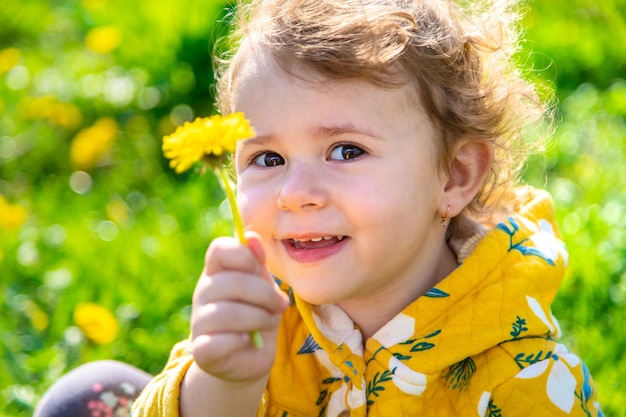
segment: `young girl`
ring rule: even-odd
[[[513,55],[518,44],[514,5],[500,0],[473,10],[440,0],[255,0],[241,11],[238,47],[222,73],[218,101],[223,114],[242,110],[258,134],[238,144],[235,159],[239,203],[248,232],[247,246],[230,237],[211,242],[193,299],[191,337],[175,346],[165,370],[151,381],[134,404],[134,416],[258,416],[295,417],[324,416],[518,416],[601,415],[586,366],[559,341],[560,329],[549,309],[567,263],[567,253],[556,235],[551,199],[545,192],[515,186],[523,159],[531,145],[523,135],[531,123],[542,118],[545,109],[530,86],[515,69]],[[260,330],[265,346],[255,349],[248,334]]]

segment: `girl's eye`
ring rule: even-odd
[[[253,164],[258,166],[265,167],[271,167],[285,164],[283,157],[276,153],[272,152],[264,152],[259,154],[253,158]]]
[[[342,144],[344,145],[339,145],[332,149],[330,155],[329,159],[334,160],[348,160],[356,158],[360,156],[366,152],[359,147],[354,145]]]

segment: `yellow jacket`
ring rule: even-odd
[[[518,212],[474,242],[470,240],[461,252],[471,252],[466,258],[462,254],[460,266],[435,287],[416,300],[363,344],[361,334],[347,315],[335,305],[312,306],[292,294],[293,304],[284,315],[280,326],[276,360],[257,416],[284,417],[348,416],[352,417],[441,416],[601,416],[590,375],[582,361],[558,341],[561,329],[549,309],[567,264],[567,251],[554,232],[552,201],[547,193],[530,189],[527,201]],[[178,416],[179,385],[193,359],[189,352],[189,340],[175,346],[164,371],[149,384],[135,404],[133,416]]]

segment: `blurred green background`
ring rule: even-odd
[[[0,10],[0,322],[0,416],[27,416],[48,386],[62,374],[84,362],[100,358],[121,359],[155,374],[161,369],[174,342],[187,336],[191,294],[201,267],[206,246],[215,235],[232,233],[221,192],[212,176],[175,176],[160,154],[161,137],[186,120],[213,113],[213,74],[211,56],[213,44],[227,32],[225,0],[172,1],[73,0],[3,0]],[[530,2],[524,21],[528,37],[523,49],[531,55],[522,59],[537,83],[557,91],[560,124],[547,154],[530,159],[526,181],[549,189],[556,200],[559,220],[570,254],[570,268],[554,306],[568,344],[583,357],[594,376],[606,416],[626,416],[626,238],[623,227],[626,220],[626,0],[556,0]]]

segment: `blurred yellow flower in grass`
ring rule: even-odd
[[[102,9],[107,4],[107,0],[82,0],[82,2],[81,2],[83,6],[84,7],[89,10],[95,10]]]
[[[129,208],[127,204],[123,200],[119,199],[112,199],[106,206],[106,213],[108,218],[113,221],[119,225],[125,225],[129,220]]]
[[[25,98],[21,104],[21,109],[25,118],[33,120],[46,120],[52,125],[68,129],[73,129],[79,126],[82,120],[82,115],[78,107],[71,103],[63,102],[51,95],[46,96]]]
[[[21,227],[26,220],[28,212],[26,208],[18,204],[12,204],[7,201],[5,197],[0,195],[0,229],[17,229]]]
[[[70,151],[70,158],[74,167],[78,169],[87,169],[96,165],[110,148],[117,136],[119,128],[117,122],[111,118],[102,118],[97,121],[91,126],[85,128],[78,132],[72,141]]]
[[[32,300],[28,300],[24,307],[24,311],[26,315],[30,320],[32,325],[36,330],[41,332],[47,328],[49,324],[49,319],[48,314],[44,311]]]
[[[226,195],[230,206],[236,233],[240,241],[245,244],[244,228],[229,175],[225,167],[229,154],[235,151],[237,141],[246,139],[256,136],[255,131],[241,112],[237,112],[226,116],[216,115],[204,118],[198,118],[191,122],[187,122],[177,128],[173,134],[164,137],[162,147],[164,154],[170,161],[170,167],[174,168],[177,173],[185,172],[194,164],[201,161],[215,172]],[[259,348],[263,347],[263,341],[259,332],[255,331],[250,334],[255,347]]]
[[[88,32],[85,39],[85,44],[88,49],[99,54],[106,54],[111,52],[118,48],[122,41],[122,32],[118,27],[112,26],[103,26],[92,29]]]
[[[174,168],[178,174],[188,170],[195,162],[204,161],[212,166],[226,162],[222,158],[233,152],[237,141],[253,137],[255,132],[241,113],[233,113],[227,116],[216,115],[205,118],[198,118],[191,122],[186,122],[170,135],[163,138],[163,153],[170,161],[170,167]]]
[[[21,58],[21,52],[18,48],[11,47],[0,50],[0,74],[11,70],[14,66],[18,64]]]
[[[74,310],[74,323],[83,333],[88,340],[96,344],[106,344],[112,342],[116,338],[119,327],[118,323],[114,315],[106,308],[98,304],[91,302],[85,302],[77,305]]]

